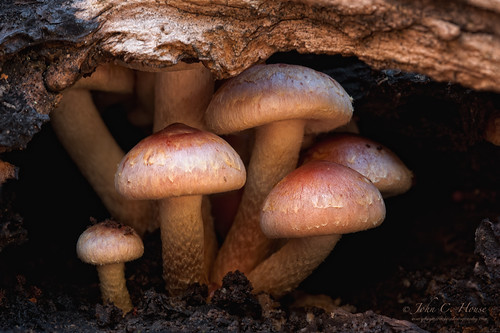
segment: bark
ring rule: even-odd
[[[395,68],[406,71],[424,74],[438,81],[451,81],[473,89],[500,92],[500,4],[494,0],[415,1],[365,0],[354,3],[348,0],[307,0],[285,1],[241,0],[222,1],[218,0],[165,1],[139,0],[133,1],[61,0],[22,2],[10,0],[0,3],[0,21],[4,22],[0,34],[0,145],[4,151],[23,148],[44,122],[48,121],[48,114],[58,102],[59,92],[72,84],[83,75],[91,73],[98,64],[111,61],[142,70],[157,71],[182,61],[201,61],[219,78],[234,76],[255,63],[262,62],[276,52],[295,50],[301,53],[338,54],[357,57],[375,69]]]

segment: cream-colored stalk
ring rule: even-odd
[[[159,201],[159,206],[160,226],[162,245],[163,275],[167,289],[171,295],[177,295],[186,290],[189,285],[196,283],[207,284],[205,271],[204,242],[204,221],[201,213],[202,209],[202,195],[194,195],[192,196],[183,196],[167,198]]]
[[[176,123],[182,123],[188,126],[203,130],[205,129],[205,125],[203,121],[205,111],[214,93],[214,79],[212,73],[200,63],[194,63],[176,70],[174,65],[173,70],[155,73],[154,114],[153,132],[158,131],[171,124]],[[204,235],[203,244],[201,249],[204,253],[204,264],[206,277],[203,281],[208,281],[212,266],[218,250],[218,245],[215,231],[213,218],[211,214],[211,206],[208,197],[204,196],[202,201],[203,213],[203,229],[202,231]]]
[[[123,311],[124,315],[125,314],[131,311],[133,307],[129,292],[126,285],[125,272],[125,264],[122,262],[118,263],[113,263],[102,265],[97,265],[96,268],[98,275],[101,294],[104,303],[112,303]]]
[[[259,212],[267,195],[278,181],[296,168],[303,130],[303,121],[290,120],[273,123],[259,127],[255,134],[254,146],[248,168],[247,182],[233,223],[225,239],[214,264],[212,275],[212,282],[220,285],[225,274],[231,271],[239,270],[247,275],[253,267],[271,253],[273,241],[264,235],[259,226]]]
[[[134,228],[139,234],[143,234],[153,216],[154,209],[149,201],[139,201],[126,199],[117,192],[114,185],[114,175],[116,171],[116,167],[125,154],[115,141],[101,117],[93,102],[90,91],[86,90],[73,88],[64,92],[63,97],[59,105],[50,115],[52,127],[60,141],[81,172],[96,192],[111,215],[117,220]]]
[[[255,293],[262,292],[266,292],[278,298],[292,291],[314,271],[327,257],[341,238],[341,234],[333,234],[331,235],[319,236],[289,239],[280,249],[267,258],[248,274],[248,278],[252,285]]]
[[[210,71],[200,63],[195,63],[183,70],[174,70],[155,73],[155,106],[153,132],[160,130],[169,125],[175,123],[181,123],[198,129],[205,130],[205,126],[203,120],[206,109],[214,93],[214,78]]]

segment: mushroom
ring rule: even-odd
[[[276,297],[282,296],[296,287],[327,257],[343,234],[362,231],[379,226],[385,218],[385,204],[379,191],[369,180],[357,172],[342,165],[326,161],[312,161],[299,167],[284,178],[274,187],[267,197],[262,208],[261,225],[264,234],[271,238],[289,238],[285,245],[257,266],[248,276],[256,292],[265,291]]]
[[[119,193],[131,199],[157,199],[159,204],[160,229],[162,241],[163,273],[167,290],[173,295],[180,293],[193,283],[207,283],[209,278],[205,275],[203,266],[204,248],[203,223],[201,213],[202,195],[241,188],[245,184],[246,172],[241,159],[229,144],[215,134],[190,127],[176,122],[144,139],[128,152],[118,167],[115,178],[115,186]]]
[[[248,168],[248,178],[236,216],[216,259],[212,274],[212,282],[220,284],[224,275],[229,271],[238,270],[246,274],[270,252],[271,242],[261,231],[259,225],[260,209],[265,198],[274,185],[287,174],[296,168],[304,133],[316,133],[333,129],[347,123],[350,119],[353,111],[351,99],[341,86],[329,76],[306,67],[294,65],[275,64],[271,65],[256,65],[224,83],[214,95],[206,111],[205,118],[208,128],[218,134],[228,134],[256,127],[254,146]]]
[[[111,220],[106,221],[92,225],[83,232],[78,239],[76,248],[78,257],[84,262],[95,265],[97,270],[100,283],[101,295],[104,303],[113,303],[122,310],[124,315],[133,308],[131,299],[126,285],[125,274],[125,262],[135,260],[143,255],[144,249],[142,241],[139,235],[130,227]]]
[[[153,132],[160,130],[169,125],[175,123],[182,123],[188,126],[203,130],[205,126],[203,119],[205,111],[214,91],[214,79],[212,73],[201,63],[186,64],[182,63],[172,67],[169,71],[155,73],[154,106],[154,113]],[[209,199],[205,196],[202,201],[203,211],[205,254],[205,270],[207,275],[209,275],[218,249],[217,237],[216,237],[213,218],[211,214],[211,207]],[[180,67],[181,64],[185,66]]]
[[[315,144],[307,150],[304,156],[303,163],[307,163],[313,160],[326,160],[341,164],[357,171],[369,179],[379,190],[385,198],[401,194],[409,190],[412,185],[413,174],[399,158],[396,154],[381,144],[359,135],[346,133],[337,133]]]

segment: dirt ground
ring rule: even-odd
[[[107,211],[59,144],[48,123],[32,140],[25,150],[6,153],[1,158],[19,167],[18,180],[10,180],[1,187],[0,246],[0,331],[11,332],[171,332],[268,332],[272,331],[303,332],[500,332],[500,172],[500,148],[482,140],[481,131],[484,127],[484,114],[500,108],[500,97],[495,94],[473,92],[459,86],[435,83],[424,77],[395,71],[375,72],[357,60],[332,57],[285,54],[272,57],[269,62],[298,63],[321,70],[335,77],[355,99],[355,116],[362,134],[382,143],[397,153],[415,174],[415,184],[409,192],[386,200],[387,217],[381,227],[361,233],[345,235],[325,262],[293,293],[275,301],[266,295],[253,295],[245,277],[240,273],[229,274],[208,305],[206,287],[194,286],[181,297],[169,297],[165,291],[161,276],[159,232],[155,231],[145,236],[145,256],[127,265],[127,281],[135,309],[124,317],[116,307],[101,304],[95,268],[78,260],[75,250],[76,239],[93,218],[100,220],[108,217]],[[95,94],[96,101],[102,107],[104,119],[124,149],[130,148],[147,133],[127,123],[124,110],[130,103],[117,96]]]

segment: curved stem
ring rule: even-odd
[[[288,240],[284,246],[257,266],[248,276],[255,292],[259,292],[264,291],[276,297],[280,297],[294,289],[318,267],[323,262],[333,249],[342,236],[335,234],[333,235],[308,237],[304,238],[297,238]]]
[[[104,303],[113,303],[122,310],[124,314],[128,313],[133,307],[128,290],[126,286],[125,273],[125,267],[124,263],[117,263],[113,264],[101,265],[96,266],[100,283],[101,295]]]
[[[304,130],[304,120],[288,120],[273,123],[259,127],[256,131],[255,142],[247,172],[247,180],[239,207],[233,223],[215,261],[212,274],[212,282],[220,285],[225,274],[231,271],[238,270],[247,274],[270,253],[273,241],[267,238],[260,229],[260,212],[265,198],[277,182],[296,168]]]
[[[206,283],[204,269],[204,241],[203,222],[201,214],[202,196],[195,195],[191,196],[174,197],[160,200],[159,205],[160,226],[162,243],[163,275],[166,284],[166,288],[171,295],[177,295],[186,290],[188,286],[194,283]]]
[[[82,173],[101,199],[111,215],[119,221],[132,227],[142,236],[153,216],[152,202],[146,201],[128,200],[119,194],[115,189],[114,178],[116,167],[124,156],[124,152],[118,145],[107,128],[93,102],[91,94],[88,90],[76,89],[71,89],[65,92],[59,106],[50,113],[52,126],[58,138]]]

